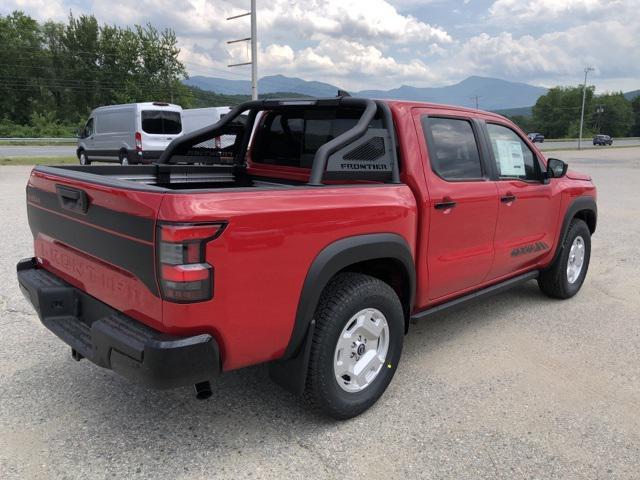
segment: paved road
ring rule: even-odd
[[[16,146],[0,145],[0,157],[37,157],[60,156],[75,156],[75,146]],[[555,149],[577,148],[577,141],[548,141],[541,144],[536,144],[540,150],[547,151]],[[627,139],[614,140],[614,146],[640,146],[640,139],[627,140]],[[611,147],[595,147],[588,141],[583,143],[584,149],[594,149],[603,150]]]
[[[0,157],[42,157],[65,156],[75,156],[76,148],[75,146],[62,146],[58,145],[54,146],[22,146],[0,145]]]
[[[543,297],[534,282],[464,309],[416,324],[406,339],[403,359],[391,386],[378,404],[365,414],[348,422],[333,422],[310,414],[290,395],[269,382],[265,366],[226,374],[220,378],[210,401],[196,401],[190,388],[164,392],[147,390],[86,362],[75,363],[64,345],[43,327],[16,289],[14,264],[32,253],[24,203],[24,187],[29,167],[0,167],[0,201],[4,209],[0,225],[0,276],[4,281],[0,291],[0,478],[179,478],[396,479],[637,479],[640,454],[640,242],[639,210],[640,149],[565,152],[572,167],[592,174],[599,187],[599,225],[593,244],[592,262],[584,288],[576,298],[562,302]]]
[[[577,140],[573,141],[546,141],[542,143],[536,143],[539,149],[545,151],[557,149],[577,149]],[[614,147],[625,146],[640,146],[640,139],[614,139],[613,145]],[[607,147],[599,146],[593,146],[591,139],[582,142],[582,148],[587,149],[595,149],[600,150],[609,149],[612,147],[606,146]]]

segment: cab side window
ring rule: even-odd
[[[90,118],[87,122],[84,128],[83,135],[84,138],[88,137],[94,134],[94,119]]]
[[[501,178],[517,178],[528,181],[537,181],[541,180],[541,173],[539,164],[535,155],[522,139],[511,129],[501,125],[487,123],[487,129],[495,161],[497,174]]]
[[[432,170],[439,176],[447,181],[481,179],[483,175],[479,151],[474,132],[470,122],[462,119],[430,117],[424,116],[421,123],[427,143]]]

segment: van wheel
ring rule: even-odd
[[[127,152],[123,150],[121,150],[118,155],[119,163],[122,165],[129,165],[129,161]]]
[[[566,299],[575,295],[580,289],[586,276],[590,260],[591,238],[590,231],[587,225],[583,220],[574,218],[571,222],[560,254],[552,266],[541,273],[538,279],[538,284],[543,293],[554,298]]]
[[[336,419],[347,419],[361,414],[374,404],[383,394],[393,377],[401,355],[404,333],[404,317],[401,302],[392,288],[377,278],[357,273],[345,273],[337,275],[324,290],[315,313],[316,324],[313,335],[308,372],[304,396],[313,408]]]
[[[83,149],[79,154],[79,157],[78,155],[80,165],[89,165],[92,163],[91,162],[86,153]]]

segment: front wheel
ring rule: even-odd
[[[374,277],[357,273],[345,273],[337,275],[324,290],[315,314],[315,325],[304,398],[315,408],[336,419],[347,419],[363,413],[381,397],[393,377],[401,355],[404,333],[404,318],[402,306],[396,293],[388,284]]]
[[[555,298],[566,299],[575,295],[580,289],[584,281],[589,266],[591,245],[591,234],[587,225],[582,219],[573,219],[570,225],[560,253],[552,266],[541,273],[538,279],[538,285],[545,294]]]

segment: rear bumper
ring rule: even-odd
[[[163,152],[163,150],[151,151],[153,150],[143,150],[140,156],[140,160],[144,162],[145,163],[149,163],[158,160],[161,156]]]
[[[24,259],[17,264],[18,281],[23,294],[31,302],[44,325],[72,348],[76,360],[85,357],[97,365],[113,370],[131,380],[150,387],[163,389],[195,384],[211,380],[220,374],[220,360],[218,344],[211,335],[205,334],[189,337],[177,337],[161,333],[127,316],[68,284],[58,277],[39,267],[35,259]]]

